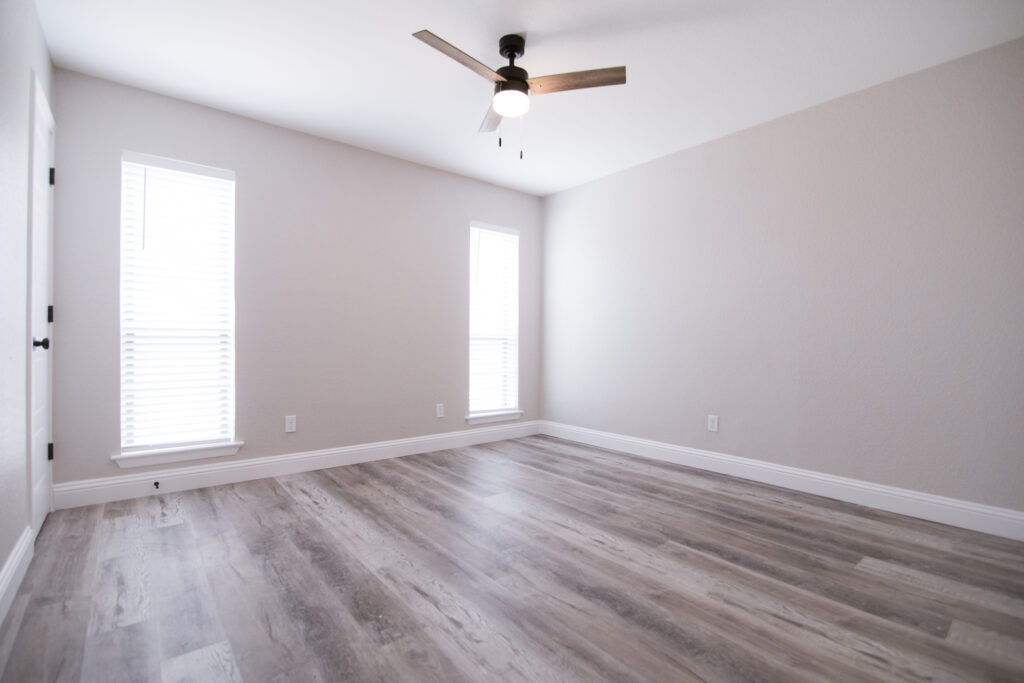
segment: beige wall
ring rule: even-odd
[[[0,0],[0,322],[0,475],[0,568],[4,564],[23,530],[29,525],[26,423],[27,418],[26,381],[29,333],[27,323],[29,152],[32,81],[35,73],[47,94],[50,86],[50,63],[33,1],[29,0]]]
[[[1024,39],[1009,44],[813,108],[543,200],[70,72],[58,71],[55,92],[62,183],[57,194],[56,291],[62,343],[56,354],[55,439],[69,451],[56,462],[56,482],[122,473],[108,461],[118,446],[117,287],[118,162],[123,148],[234,169],[238,174],[238,427],[246,458],[463,429],[466,391],[466,229],[473,219],[523,230],[522,399],[527,419],[536,417],[1024,510],[1024,297]],[[541,226],[544,252],[543,414],[540,405]],[[283,415],[299,415],[299,433],[283,434]],[[721,415],[721,432],[705,431],[707,413]],[[446,402],[449,418],[433,418],[435,402]]]
[[[55,464],[55,482],[122,474],[109,459],[119,448],[118,256],[120,156],[125,149],[236,170],[237,432],[246,444],[237,457],[258,457],[467,429],[468,230],[473,219],[521,230],[521,403],[527,420],[539,417],[539,359],[541,207],[540,199],[388,157],[59,69],[55,81],[55,107],[60,137],[57,152],[60,182],[56,198],[55,287],[61,342],[55,353],[55,441],[63,446]],[[298,433],[284,434],[284,415],[298,415]],[[437,402],[446,403],[446,418],[434,418]]]
[[[1024,511],[1024,39],[840,99],[545,199],[544,417],[559,422],[705,449]],[[720,432],[705,431],[708,413],[720,415]]]

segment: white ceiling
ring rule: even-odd
[[[1024,0],[529,0],[35,0],[54,62],[59,66],[236,113],[538,195],[546,195],[730,133],[1024,35]],[[517,62],[533,76],[626,64],[627,85],[534,96],[523,126],[524,159],[519,160],[519,122],[505,121],[503,148],[498,149],[496,135],[476,133],[489,102],[492,84],[409,35],[425,27],[494,68],[503,64],[496,42],[503,33],[526,33],[526,55]]]

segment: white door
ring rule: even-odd
[[[51,437],[51,325],[49,321],[49,307],[52,302],[51,249],[52,219],[52,187],[50,183],[50,170],[53,160],[54,120],[44,92],[37,79],[34,84],[30,193],[31,197],[28,321],[31,336],[28,389],[29,395],[29,480],[32,529],[37,534],[51,506],[51,470],[48,458],[48,447]]]

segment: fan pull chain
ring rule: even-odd
[[[520,144],[519,157],[521,161],[523,158],[523,118],[525,117],[519,116],[520,138]]]
[[[502,146],[502,126],[503,120],[500,120],[498,126],[498,147],[501,148]]]

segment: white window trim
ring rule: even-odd
[[[520,419],[524,413],[519,402],[521,387],[516,387],[516,408],[507,408],[500,410],[469,412],[465,419],[467,423],[471,425],[514,420]],[[472,220],[469,228],[474,228],[521,237],[521,230],[488,223],[482,221]],[[519,358],[517,358],[517,383],[519,378]],[[517,330],[517,347],[519,339],[519,330]],[[516,293],[518,299],[520,293]]]
[[[115,454],[111,458],[120,468],[130,468],[187,461],[194,460],[235,455],[244,444],[242,441],[223,442],[185,445],[184,446],[146,449]]]
[[[235,171],[164,157],[127,150],[122,150],[122,160],[131,163],[154,166],[177,171],[208,176],[224,180],[237,181]]]
[[[475,220],[471,220],[469,226],[500,233],[503,233],[516,236],[521,236],[521,231],[517,229],[497,225]]]
[[[121,468],[130,468],[236,455],[245,442],[237,439],[236,431],[234,437],[212,441],[177,444],[163,444],[151,447],[136,447],[123,449],[109,458]],[[236,182],[237,178],[235,171],[127,150],[122,150],[122,162],[152,166]]]
[[[518,420],[524,415],[524,410],[518,410],[497,411],[473,413],[467,415],[465,419],[467,423],[471,425],[505,421]]]

